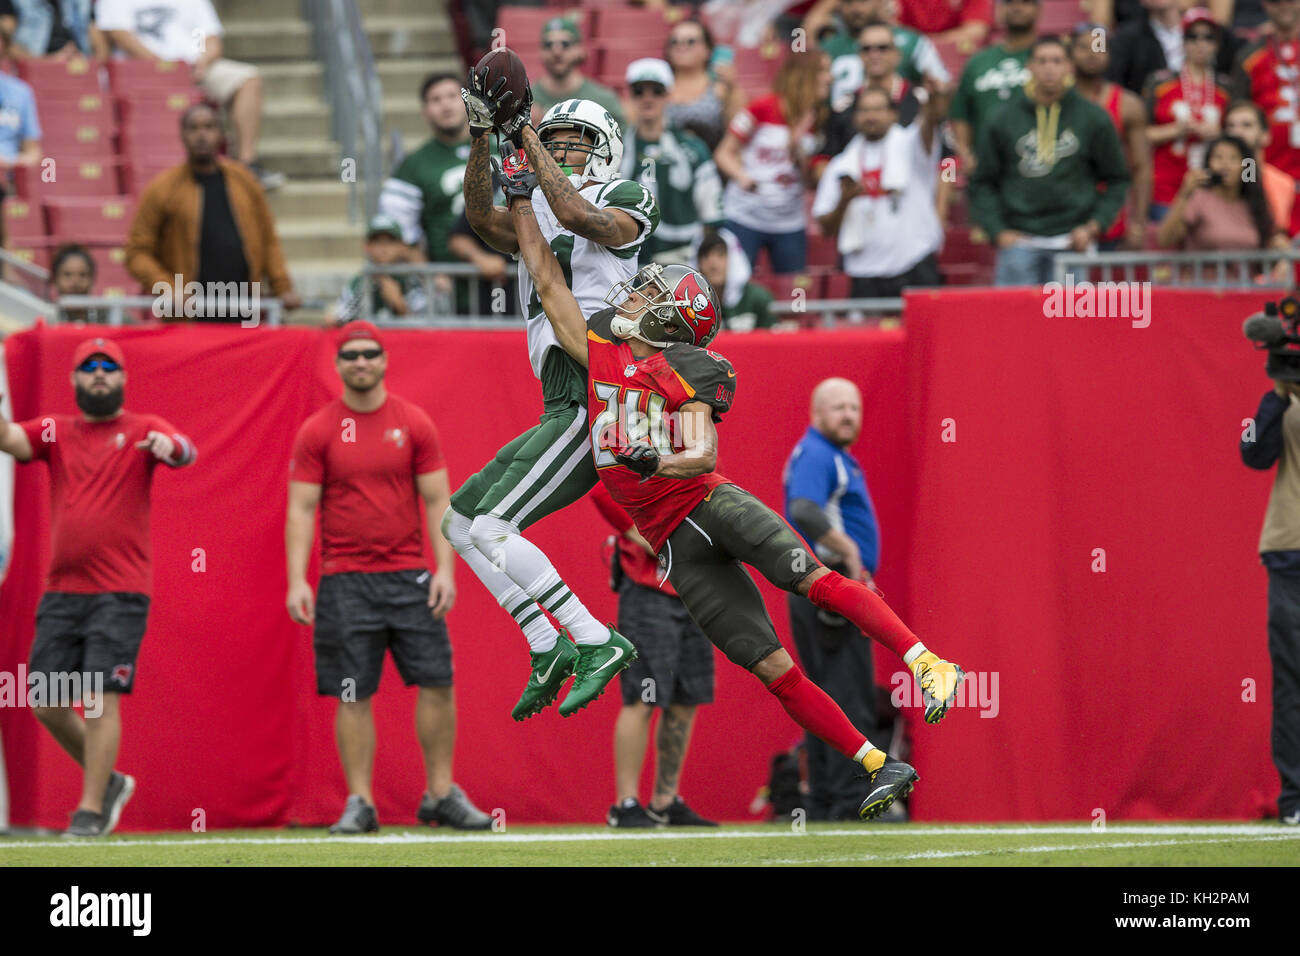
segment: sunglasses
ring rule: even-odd
[[[355,361],[360,358],[364,358],[368,360],[374,360],[383,355],[383,348],[372,348],[361,350],[340,350],[337,354],[340,359],[348,362]]]
[[[874,45],[864,44],[858,48],[861,52],[872,53],[883,53],[891,51],[895,49],[894,44],[878,44]]]
[[[1217,35],[1213,33],[1189,33],[1184,36],[1185,42],[1194,42],[1198,41],[1209,42],[1217,42]]]
[[[654,96],[658,97],[666,95],[666,88],[657,83],[648,82],[644,83],[638,83],[631,85],[630,90],[632,97],[639,97],[648,93]]]
[[[672,37],[669,41],[669,46],[690,46],[702,42],[700,37],[694,35],[683,37]]]
[[[571,39],[562,39],[560,40],[552,40],[543,42],[542,47],[548,49],[558,48],[561,49],[568,49],[575,45],[575,41]]]
[[[91,359],[84,362],[77,367],[77,371],[89,374],[101,369],[107,373],[119,371],[121,367],[117,362],[110,359]]]

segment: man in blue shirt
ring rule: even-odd
[[[17,165],[33,166],[40,162],[40,144],[41,132],[31,86],[15,77],[0,72],[0,201],[7,194],[11,180],[10,170]],[[9,54],[8,41],[0,33],[0,62],[6,60]],[[0,247],[5,243],[3,220],[0,220]]]
[[[812,395],[812,424],[789,458],[784,476],[786,518],[813,547],[819,559],[845,576],[871,584],[879,556],[879,531],[874,510],[861,467],[847,449],[856,442],[861,428],[862,405],[859,391],[852,382],[835,377],[819,383]],[[791,594],[789,601],[794,642],[806,673],[830,695],[854,724],[874,740],[877,729],[871,643],[848,620],[820,609],[804,598]],[[810,795],[809,820],[858,820],[856,793],[860,788],[860,767],[809,734],[806,743]]]

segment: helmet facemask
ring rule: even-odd
[[[705,346],[712,340],[717,330],[715,298],[706,283],[701,283],[708,301],[706,307],[697,311],[702,325],[692,323],[697,317],[696,302],[675,298],[673,288],[679,285],[680,277],[666,275],[664,265],[649,262],[631,278],[612,287],[606,298],[607,304],[614,306],[617,312],[611,320],[611,331],[622,339],[635,338],[657,348],[663,348],[674,342]],[[703,341],[696,340],[703,328]],[[673,270],[691,271],[679,266]]]

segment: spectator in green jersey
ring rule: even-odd
[[[372,276],[367,284],[364,273],[359,273],[350,280],[340,297],[336,317],[341,323],[366,317],[364,297],[368,286],[371,298],[369,319],[387,320],[414,315],[428,317],[429,303],[420,278],[412,275],[399,276],[387,275]],[[376,265],[395,265],[410,261],[412,249],[403,242],[401,226],[394,218],[380,214],[372,218],[368,226],[364,249],[367,262]]]
[[[725,329],[730,332],[747,332],[756,329],[767,329],[776,325],[776,319],[771,310],[773,295],[767,288],[747,279],[738,280],[730,274],[730,251],[726,240],[719,232],[709,231],[704,236],[697,252],[697,268],[720,294]]]
[[[962,163],[969,169],[975,162],[975,147],[988,118],[1022,89],[1030,77],[1026,62],[1036,35],[1039,12],[1039,0],[1000,0],[1001,16],[1007,34],[1002,41],[979,51],[967,62],[950,105],[950,119]]]
[[[541,60],[546,73],[533,79],[531,84],[533,99],[532,124],[536,126],[548,110],[564,100],[581,99],[594,101],[610,112],[621,126],[626,121],[616,92],[584,76],[581,67],[587,57],[577,22],[568,17],[558,16],[545,21],[541,33]]]
[[[633,123],[625,133],[621,177],[639,181],[654,194],[661,213],[660,225],[642,247],[640,262],[689,263],[691,248],[699,242],[706,228],[719,226],[723,220],[721,181],[708,146],[698,137],[666,122],[667,97],[674,84],[673,70],[665,60],[649,58],[634,61],[629,66],[625,77],[631,96]]]

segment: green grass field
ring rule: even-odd
[[[1084,824],[943,826],[882,824],[866,825],[809,825],[804,833],[795,833],[789,824],[734,826],[708,831],[674,830],[614,832],[605,828],[518,826],[499,833],[468,834],[411,828],[388,828],[371,837],[331,837],[322,830],[267,830],[117,835],[95,843],[71,841],[56,837],[0,837],[0,866],[254,866],[277,865],[338,866],[548,866],[934,865],[1067,866],[1300,866],[1300,828],[1261,824],[1120,824],[1097,831]]]

